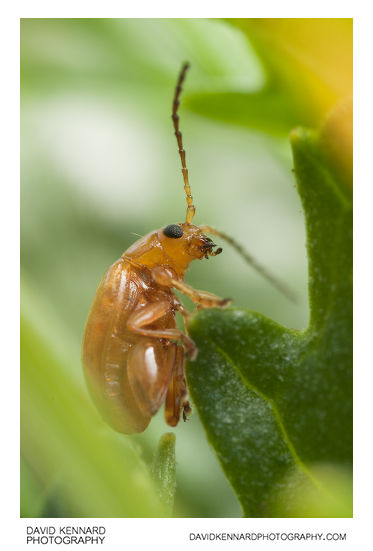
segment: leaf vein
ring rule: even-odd
[[[299,456],[287,432],[278,409],[274,401],[263,393],[258,388],[248,381],[234,361],[216,342],[211,339],[209,339],[215,349],[234,369],[248,389],[255,393],[270,406],[276,421],[294,462],[303,473],[320,489],[326,491],[321,484],[314,476]]]

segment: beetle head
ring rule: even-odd
[[[176,269],[185,266],[184,270],[190,262],[196,259],[208,258],[210,256],[215,256],[223,251],[220,248],[213,250],[216,245],[210,238],[206,236],[198,226],[184,222],[185,223],[172,224],[158,231],[158,238],[165,255],[171,260]]]

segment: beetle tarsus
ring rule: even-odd
[[[192,339],[186,335],[185,336],[184,340],[183,338],[183,343],[185,347],[186,353],[190,361],[194,361],[197,357],[198,353],[198,350],[195,345]]]
[[[192,411],[189,401],[186,401],[183,407],[183,414],[182,412],[183,420],[184,422],[189,421],[189,417],[187,416],[191,415]]]

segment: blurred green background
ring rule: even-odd
[[[207,223],[235,237],[259,260],[298,293],[297,305],[286,300],[225,245],[223,254],[207,262],[195,262],[186,278],[189,285],[235,299],[234,305],[256,310],[294,329],[308,326],[305,238],[303,215],[293,180],[288,134],[295,124],[317,125],[333,103],[345,93],[345,84],[326,82],[331,73],[318,71],[317,56],[327,64],[320,39],[326,33],[331,44],[350,46],[351,26],[348,20],[333,20],[317,33],[317,51],[303,55],[314,28],[308,19],[301,30],[295,20],[225,20],[22,19],[21,24],[21,274],[22,289],[21,458],[21,515],[25,517],[162,517],[148,469],[159,438],[167,430],[161,410],[144,434],[128,437],[115,433],[103,423],[92,405],[84,383],[80,359],[80,348],[86,317],[102,273],[142,234],[184,219],[186,204],[171,116],[171,102],[178,72],[183,61],[191,61],[179,114],[196,211],[195,224]],[[241,517],[240,507],[207,441],[196,413],[191,420],[176,427],[177,486],[175,516],[198,517]],[[296,41],[284,24],[291,21],[302,41]],[[283,47],[285,38],[292,43],[292,48]]]

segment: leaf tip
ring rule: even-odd
[[[301,127],[295,127],[290,133],[290,141],[294,150],[299,146],[302,146],[306,142],[315,141],[316,137],[316,132],[307,128]]]

